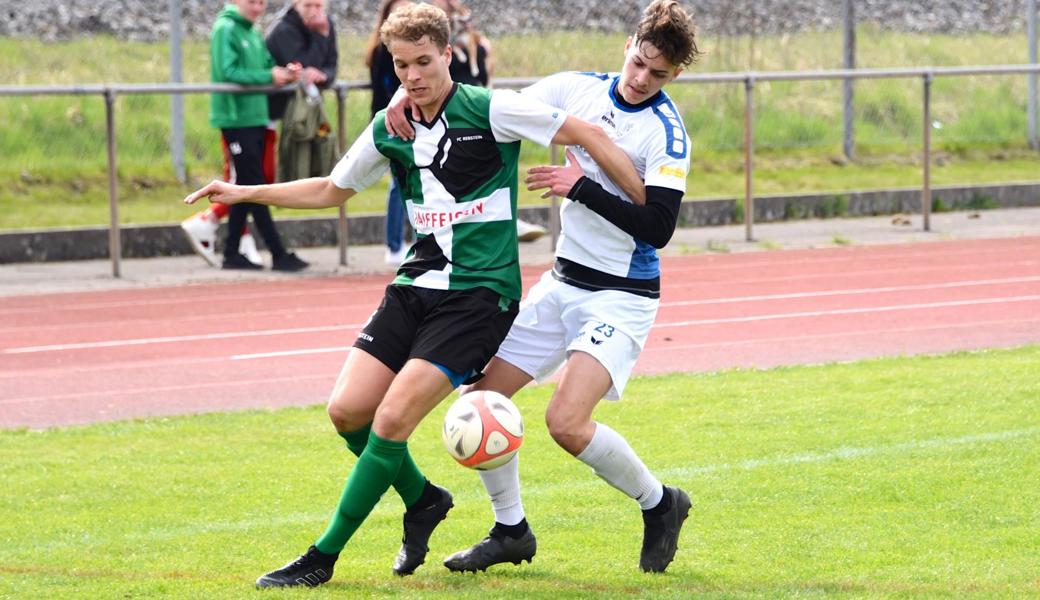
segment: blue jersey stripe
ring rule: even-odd
[[[677,159],[685,159],[688,151],[688,141],[685,129],[678,112],[675,107],[667,96],[662,96],[662,101],[654,105],[653,111],[663,123],[666,135],[666,153],[671,157]]]
[[[660,261],[653,246],[634,238],[636,247],[632,254],[627,277],[634,279],[640,279],[644,280],[658,278],[660,275]]]

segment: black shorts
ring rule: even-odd
[[[358,336],[354,346],[372,355],[395,372],[399,372],[408,359],[419,358],[438,364],[459,374],[479,373],[494,355],[507,334],[518,312],[518,302],[501,296],[487,288],[479,287],[466,290],[440,290],[392,284],[387,286],[382,302]]]

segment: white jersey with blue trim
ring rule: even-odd
[[[629,156],[646,185],[673,189],[686,193],[686,177],[690,164],[690,142],[679,112],[663,90],[640,105],[628,105],[617,94],[617,74],[565,72],[547,77],[523,90],[545,103],[565,111],[569,114],[600,126],[620,149]],[[659,258],[651,245],[634,238],[578,202],[563,198],[561,209],[561,234],[556,249],[556,256],[611,275],[640,280],[654,279],[660,276]],[[600,184],[603,188],[627,201],[632,201],[600,168],[582,147],[571,147],[587,177]]]

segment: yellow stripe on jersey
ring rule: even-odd
[[[686,173],[684,169],[679,167],[663,165],[659,167],[658,172],[661,175],[674,177],[682,179],[685,179]]]

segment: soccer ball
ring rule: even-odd
[[[479,470],[493,469],[506,463],[515,455],[523,441],[523,424],[520,412],[510,400],[501,394],[490,391],[474,391],[459,397],[452,405],[445,416],[442,435],[445,446],[453,458],[464,466]]]

